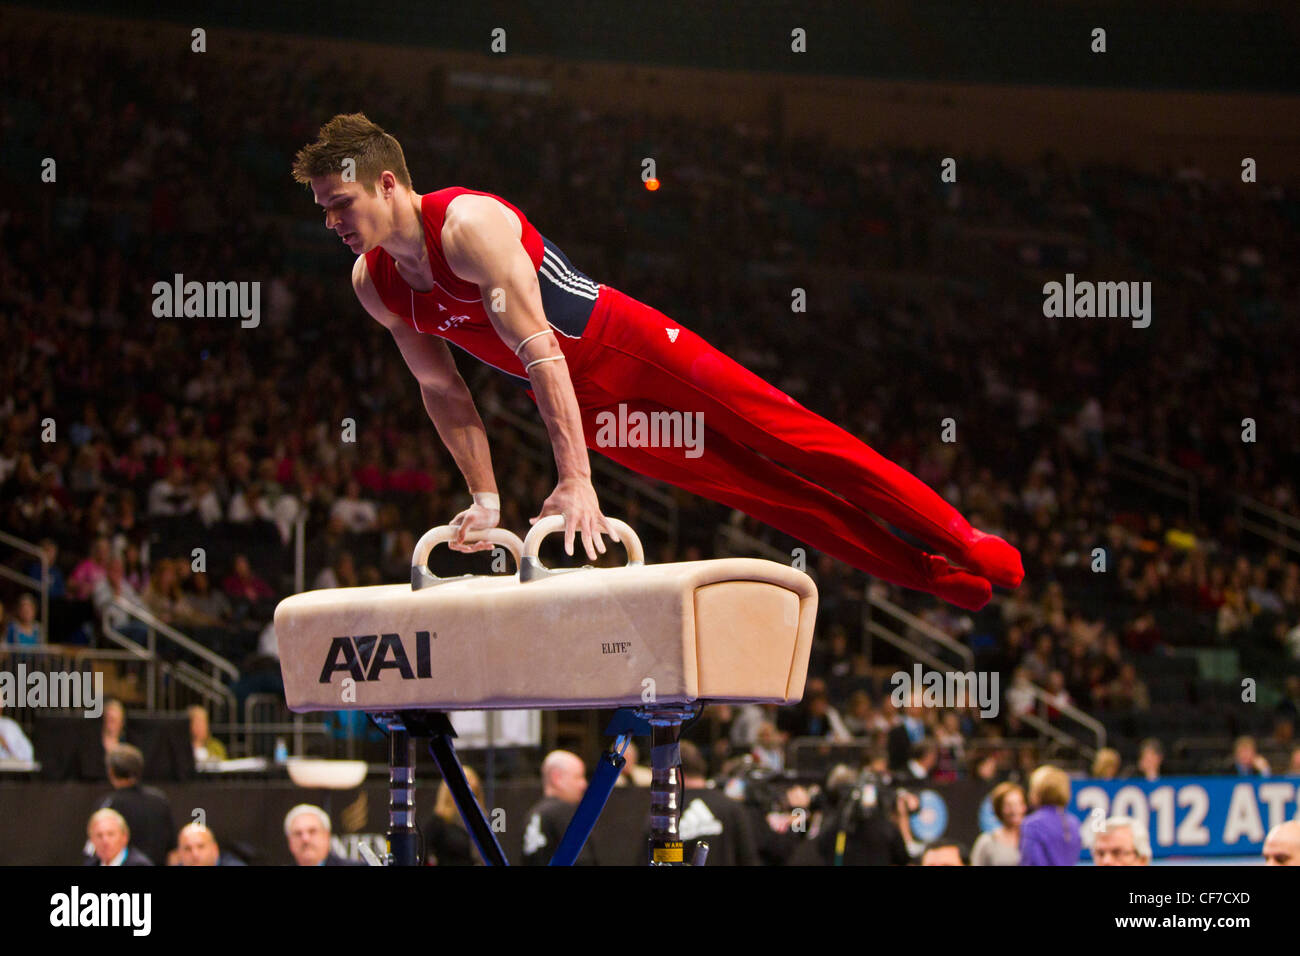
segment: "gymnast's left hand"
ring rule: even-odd
[[[475,503],[469,508],[455,516],[450,522],[450,526],[456,529],[456,533],[448,543],[450,549],[462,552],[472,552],[490,550],[497,546],[487,540],[467,544],[466,539],[469,532],[485,530],[497,526],[500,518],[500,510]]]
[[[601,512],[595,490],[589,478],[563,478],[544,502],[540,514],[530,519],[530,523],[534,523],[547,516],[558,514],[565,516],[564,544],[566,554],[572,557],[575,532],[580,531],[583,537],[583,545],[589,559],[593,561],[597,560],[597,553],[604,554],[606,550],[601,533],[608,534],[615,542],[619,539]]]

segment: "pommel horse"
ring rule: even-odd
[[[607,732],[617,739],[602,756],[550,865],[571,865],[585,844],[625,763],[624,752],[635,733],[651,735],[651,832],[647,860],[653,865],[684,865],[678,826],[682,786],[679,741],[683,722],[695,719],[705,703],[797,703],[803,695],[817,605],[817,590],[809,575],[774,561],[740,558],[646,565],[641,541],[625,522],[610,519],[628,553],[625,567],[548,569],[538,559],[542,538],[564,528],[562,515],[537,521],[523,541],[507,530],[495,528],[469,537],[511,550],[517,573],[439,578],[425,566],[432,548],[451,539],[455,529],[443,525],[424,533],[414,549],[410,584],[324,589],[293,595],[278,604],[274,617],[287,703],[294,712],[364,710],[389,735],[390,789],[389,866],[422,863],[414,804],[415,737],[429,737],[429,747],[484,863],[505,866],[506,857],[469,787],[451,741],[454,735],[446,710],[618,708]]]

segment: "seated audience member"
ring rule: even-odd
[[[365,863],[347,860],[333,853],[330,848],[331,824],[329,816],[320,807],[301,803],[290,810],[284,819],[284,829],[290,852],[297,866],[361,866]]]
[[[196,572],[191,577],[192,592],[187,595],[189,604],[195,614],[205,622],[203,626],[219,627],[228,624],[234,612],[229,599],[221,590],[213,590],[210,576],[205,572]]]
[[[97,586],[106,575],[111,556],[111,546],[108,537],[95,538],[87,557],[77,564],[67,582],[68,595],[77,600],[89,600],[95,592]]]
[[[130,845],[130,828],[123,816],[114,810],[107,808],[101,808],[93,813],[88,821],[87,836],[94,852],[84,862],[89,866],[154,866],[152,860],[140,849]]]
[[[178,847],[177,866],[247,866],[245,862],[230,854],[222,851],[212,831],[204,825],[196,822],[182,828],[178,837]]]
[[[1094,835],[1092,854],[1095,866],[1143,866],[1151,864],[1152,853],[1147,828],[1142,822],[1135,818],[1113,816],[1106,820]]]
[[[241,554],[236,556],[232,573],[226,577],[222,584],[223,589],[234,604],[247,604],[274,597],[274,592],[266,582],[253,571],[246,556]]]
[[[472,866],[479,862],[478,853],[459,813],[449,787],[444,780],[439,785],[433,814],[424,831],[427,866]],[[480,806],[485,805],[480,778],[472,768],[464,767],[464,773],[471,790]]]
[[[1266,866],[1300,866],[1300,819],[1279,824],[1268,833],[1263,846],[1263,855]]]
[[[965,845],[960,843],[940,840],[930,843],[921,851],[920,866],[970,866],[969,854]]]
[[[4,644],[20,646],[38,646],[45,642],[40,622],[36,620],[36,601],[30,593],[22,593],[18,599],[15,616],[9,620],[4,632]]]
[[[227,759],[227,752],[222,742],[210,734],[209,717],[206,709],[200,705],[193,705],[188,710],[190,721],[190,735],[196,763],[207,761],[219,761]]]
[[[1233,756],[1229,761],[1226,768],[1227,773],[1239,776],[1267,776],[1272,772],[1269,763],[1258,751],[1255,739],[1248,735],[1243,735],[1234,742]]]
[[[32,745],[17,722],[9,718],[3,716],[3,702],[0,700],[0,760],[15,760],[29,762],[34,761],[34,751]]]
[[[62,570],[57,566],[58,544],[52,539],[47,537],[40,541],[39,546],[49,573],[48,590],[50,598],[62,598],[67,595],[66,582]],[[25,573],[39,582],[43,579],[43,561],[34,559],[26,566]]]
[[[132,835],[132,843],[150,859],[166,862],[168,853],[173,845],[176,831],[169,801],[160,790],[142,785],[144,765],[143,757],[138,749],[128,744],[120,744],[109,752],[106,759],[108,779],[114,791],[101,801],[100,807],[116,810],[126,820]]]
[[[1114,779],[1118,776],[1121,764],[1120,753],[1112,748],[1102,748],[1097,753],[1091,767],[1091,776],[1096,779]]]
[[[1026,813],[1026,803],[1023,789],[1017,783],[1005,782],[994,788],[990,795],[991,806],[1001,826],[996,829],[982,833],[977,839],[971,852],[971,864],[977,866],[1018,866],[1019,861],[1020,829]]]

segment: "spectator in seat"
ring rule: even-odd
[[[9,645],[24,646],[37,646],[44,643],[44,636],[40,622],[36,620],[36,601],[30,593],[23,592],[18,599],[15,616],[7,622],[4,632],[4,643]]]
[[[320,572],[315,579],[314,584],[315,589],[322,589],[344,587],[357,587],[359,583],[352,554],[347,551],[342,551],[331,567],[327,567]]]
[[[965,845],[960,843],[944,841],[936,841],[925,846],[921,853],[920,866],[966,866],[970,865],[969,853]]]
[[[220,590],[213,591],[210,576],[205,572],[195,572],[190,579],[192,592],[187,595],[188,602],[194,614],[204,622],[203,626],[220,627],[229,623],[233,615],[233,610],[229,598]]]
[[[993,830],[982,833],[977,839],[971,853],[971,864],[975,866],[1015,866],[1019,864],[1021,828],[1027,810],[1024,792],[1020,785],[1010,782],[1004,782],[993,789],[990,795],[991,806],[1001,826]]]
[[[93,599],[93,603],[97,617],[103,617],[106,610],[117,600],[138,608],[146,608],[142,597],[125,578],[125,566],[122,558],[113,558],[109,561],[107,575],[97,584]],[[115,607],[108,614],[109,620],[118,630],[139,643],[143,643],[147,638],[147,630],[141,622],[132,618],[124,611]]]
[[[1267,760],[1258,753],[1257,744],[1254,738],[1248,734],[1237,738],[1234,744],[1233,755],[1226,767],[1226,772],[1233,775],[1242,776],[1267,776],[1272,772]]]
[[[48,593],[51,598],[63,598],[67,594],[66,583],[62,570],[57,566],[58,546],[54,540],[47,537],[40,541],[39,546],[48,568]],[[26,566],[25,573],[39,582],[42,580],[43,572],[41,560],[33,560]]]
[[[1151,863],[1152,853],[1147,828],[1139,819],[1115,816],[1106,820],[1095,834],[1092,850],[1093,862],[1098,866],[1145,866]]]
[[[478,853],[456,806],[449,787],[443,780],[439,785],[433,815],[424,828],[426,855],[426,864],[433,866],[473,866],[479,862]],[[480,807],[484,806],[484,798],[480,780],[476,772],[470,767],[464,767],[466,780]]]
[[[250,615],[256,613],[258,604],[272,598],[274,593],[267,583],[254,572],[246,557],[241,554],[236,556],[233,572],[224,579],[222,587],[232,603],[235,623],[245,626],[251,622]]]
[[[159,619],[174,626],[184,626],[194,622],[195,613],[181,587],[175,564],[171,559],[164,559],[156,562],[149,582],[141,596],[147,608]]]
[[[0,700],[0,760],[14,760],[28,762],[34,761],[34,752],[33,747],[18,723],[10,718],[3,716],[3,704]]]
[[[196,763],[208,761],[219,761],[227,759],[227,752],[221,741],[211,735],[207,710],[202,705],[193,705],[188,710],[190,721],[190,735]]]
[[[177,866],[246,866],[245,862],[230,854],[222,851],[214,833],[205,825],[195,822],[181,828],[178,838]]]
[[[1097,753],[1091,767],[1091,776],[1096,779],[1115,779],[1119,774],[1121,763],[1121,757],[1118,751],[1112,748],[1101,748]]]
[[[777,729],[776,725],[767,720],[759,725],[751,754],[758,765],[767,769],[780,771],[784,769],[785,760],[784,745],[784,735]]]
[[[1120,710],[1127,709],[1137,711],[1149,710],[1150,702],[1149,692],[1145,683],[1138,678],[1135,666],[1130,662],[1124,662],[1120,667],[1119,675],[1101,691],[1101,698],[1109,708]]]
[[[1137,773],[1131,773],[1127,776],[1140,776],[1149,782],[1154,782],[1160,778],[1163,759],[1163,748],[1158,739],[1148,738],[1140,744],[1136,769]]]
[[[1267,835],[1263,848],[1263,855],[1266,866],[1300,866],[1300,821],[1288,821],[1277,825]]]
[[[85,861],[87,866],[154,866],[153,862],[143,850],[130,845],[131,835],[129,824],[121,814],[110,808],[101,808],[94,812],[88,821],[87,836],[93,851]]]
[[[351,861],[337,855],[330,850],[331,822],[329,816],[318,805],[300,804],[290,810],[284,819],[284,829],[290,852],[297,866],[361,866],[366,864],[357,861]]]
[[[180,516],[193,511],[192,490],[186,476],[184,464],[177,460],[171,466],[166,475],[153,483],[148,492],[147,513],[151,518]]]
[[[107,537],[95,538],[87,557],[76,565],[67,583],[69,597],[79,600],[90,600],[98,584],[106,577],[111,555],[110,542]]]
[[[1051,765],[1043,765],[1034,770],[1029,779],[1029,802],[1034,809],[1024,821],[1021,828],[1020,866],[1072,866],[1078,862],[1082,846],[1079,821],[1066,811],[1070,797],[1070,779],[1064,771]]]
[[[348,531],[355,533],[369,532],[376,530],[378,521],[378,512],[373,501],[361,498],[360,484],[354,479],[349,479],[346,486],[345,494],[336,500],[330,509],[330,516],[339,520]]]
[[[142,785],[144,765],[143,757],[138,749],[128,744],[120,744],[109,751],[106,761],[109,782],[114,791],[100,802],[100,807],[115,810],[126,820],[133,844],[151,860],[165,860],[174,843],[176,833],[170,803],[161,791]]]

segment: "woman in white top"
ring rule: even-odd
[[[993,811],[1002,825],[996,829],[982,833],[975,843],[971,853],[971,866],[1017,866],[1019,862],[1020,825],[1026,815],[1027,805],[1024,791],[1019,785],[1009,782],[1004,782],[993,789],[991,796]]]

